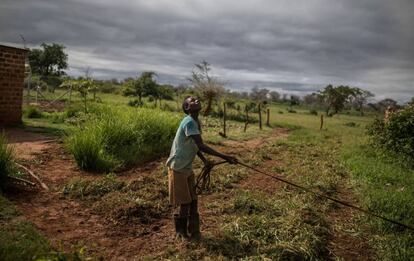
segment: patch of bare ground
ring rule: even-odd
[[[50,191],[41,190],[28,193],[13,193],[8,196],[15,204],[24,217],[33,222],[36,227],[48,238],[56,249],[67,251],[72,251],[75,247],[86,246],[87,252],[93,256],[107,260],[137,260],[146,255],[155,256],[169,248],[182,249],[185,245],[175,240],[173,236],[173,225],[170,218],[163,217],[149,224],[135,223],[124,225],[117,225],[101,216],[94,213],[89,205],[81,201],[62,195],[62,188],[74,177],[80,177],[88,179],[98,179],[103,176],[80,171],[77,167],[72,157],[66,153],[61,144],[54,142],[45,142],[54,138],[40,134],[17,130],[8,133],[9,139],[18,150],[18,158],[42,180],[49,187]],[[335,230],[330,247],[334,256],[341,257],[347,260],[367,259],[369,249],[361,237],[354,236],[341,230],[347,222],[351,222],[353,213],[346,209],[339,208],[331,213],[329,218]],[[288,136],[288,129],[275,129],[271,135],[246,141],[224,141],[217,149],[240,156],[248,151],[253,152],[265,144]],[[220,225],[220,219],[211,208],[206,207],[209,203],[213,203],[217,200],[228,200],[224,198],[218,198],[216,194],[200,196],[200,214],[202,218],[202,231],[214,232]],[[249,189],[258,189],[271,193],[282,185],[270,178],[250,171],[248,176],[239,183],[239,187]],[[128,181],[151,175],[161,161],[166,159],[161,159],[157,161],[148,163],[144,166],[132,169],[119,174],[120,179]],[[270,171],[271,167],[280,164],[270,158],[260,166]],[[227,193],[226,197],[231,198],[231,193]]]

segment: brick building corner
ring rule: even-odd
[[[24,49],[0,44],[0,126],[16,125],[21,123],[22,113],[23,91],[25,72],[25,61],[27,50]]]

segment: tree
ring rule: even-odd
[[[61,85],[61,87],[70,87],[79,92],[79,93],[83,99],[84,103],[84,108],[86,114],[88,112],[87,107],[87,96],[89,92],[93,87],[93,81],[89,79],[80,78],[76,80],[68,78]]]
[[[60,76],[65,74],[64,70],[67,69],[68,64],[67,63],[68,55],[64,51],[65,47],[62,45],[54,43],[50,44],[42,43],[41,45],[42,49],[31,49],[29,53],[29,61],[33,75],[34,74],[40,75],[41,80],[45,81],[51,89],[48,90],[53,92],[55,87],[59,86],[62,82]]]
[[[216,78],[210,75],[211,67],[207,62],[203,60],[200,64],[195,64],[195,68],[193,69],[191,78],[188,79],[192,84],[195,90],[203,99],[207,101],[207,105],[204,112],[204,115],[208,115],[211,112],[213,101],[217,99],[224,93],[223,83],[222,83]]]
[[[369,98],[374,97],[374,94],[366,90],[363,90],[359,88],[353,88],[353,102],[357,110],[360,112],[361,116],[363,116],[364,115],[363,110],[364,106],[366,105]]]
[[[141,105],[142,103],[142,97],[149,95],[154,95],[158,96],[158,94],[156,90],[157,86],[157,84],[154,79],[155,73],[156,72],[148,71],[146,72],[142,72],[140,76],[134,79],[129,79],[126,83],[128,87],[128,92],[125,94],[130,95],[138,97],[138,101]]]
[[[289,104],[290,108],[291,111],[292,109],[292,107],[296,105],[299,105],[300,103],[300,97],[295,95],[291,95],[290,98]]]
[[[354,91],[351,87],[341,85],[336,87],[335,87],[331,85],[327,85],[323,90],[319,91],[319,95],[323,100],[326,106],[326,114],[329,115],[329,110],[333,109],[335,113],[339,113],[340,111],[344,109],[345,105],[346,102],[350,101],[351,97],[354,95]]]
[[[256,86],[251,89],[250,98],[258,102],[261,102],[267,99],[267,95],[269,92],[270,91],[262,87],[262,89]]]
[[[65,46],[58,44],[54,43],[50,44],[42,43],[41,46],[44,49],[31,49],[29,53],[29,62],[31,67],[32,73],[36,73],[43,77],[52,76],[60,76],[65,74],[64,69],[67,69],[68,64],[67,63],[68,55],[64,52]]]
[[[394,100],[389,98],[385,98],[387,99],[384,99],[378,102],[377,104],[380,110],[383,111],[389,107],[397,107],[397,101]]]
[[[281,96],[280,93],[279,93],[276,91],[271,91],[270,93],[269,91],[270,98],[272,102],[276,102],[279,101]]]

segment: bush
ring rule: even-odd
[[[385,122],[382,120],[375,120],[373,124],[368,127],[368,133],[371,137],[371,141],[373,144],[386,150],[400,155],[412,160],[414,159],[414,106],[411,105],[399,111],[392,114],[389,118],[387,122]]]
[[[298,112],[292,109],[291,109],[286,110],[290,113],[296,113]]]
[[[14,159],[14,152],[12,148],[13,147],[8,146],[6,138],[4,134],[0,134],[0,189],[4,187],[6,179],[6,177],[12,174],[13,173],[14,165],[13,163]]]
[[[128,102],[128,106],[135,107],[141,107],[145,104],[141,101],[141,102],[137,99],[133,99],[135,100],[131,100]]]
[[[107,107],[100,107],[95,110],[93,115],[90,120],[75,129],[66,139],[66,143],[71,153],[73,154],[78,165],[81,169],[100,172],[111,171],[123,166],[131,165],[144,162],[167,152],[173,139],[180,119],[175,115],[169,113],[156,110],[140,109],[115,109]]]
[[[309,111],[309,114],[312,115],[318,115],[318,112],[315,110],[313,109]]]
[[[359,125],[354,122],[348,122],[344,124],[345,126],[352,127],[356,127]]]
[[[26,108],[25,113],[26,117],[29,118],[40,118],[42,117],[42,113],[40,109],[36,107],[32,106],[30,106]]]

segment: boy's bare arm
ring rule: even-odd
[[[201,135],[191,135],[190,137],[194,140],[200,151],[211,155],[219,157],[227,161],[232,164],[236,164],[237,163],[237,159],[235,157],[228,155],[223,154],[213,149],[204,143],[202,139]]]

